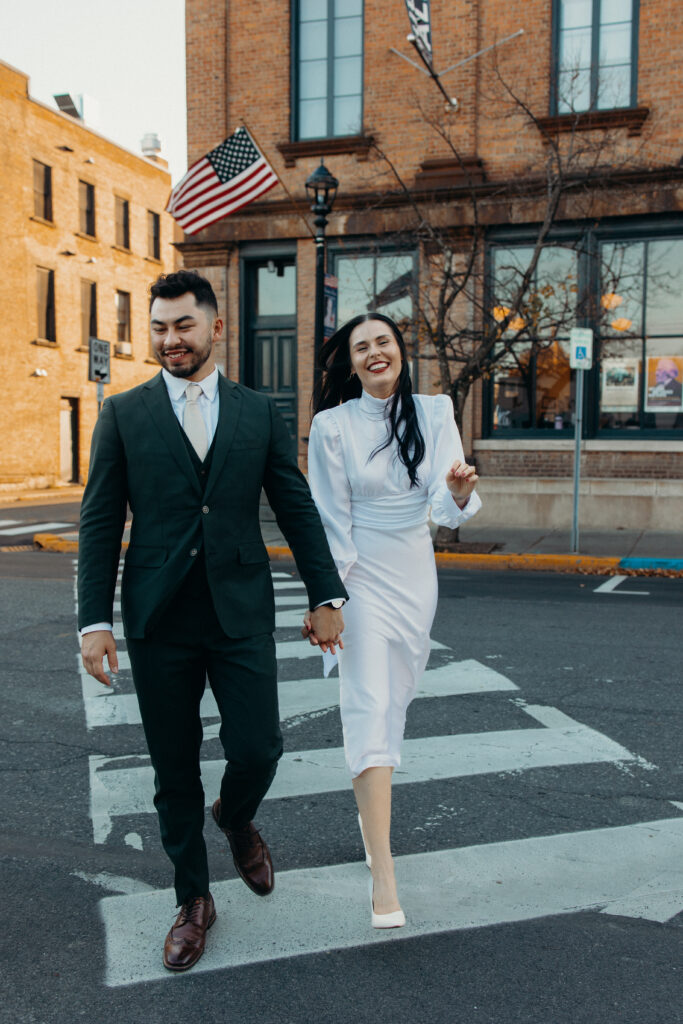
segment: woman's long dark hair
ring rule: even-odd
[[[321,379],[313,399],[313,414],[361,396],[362,387],[357,375],[352,374],[349,339],[354,328],[362,323],[373,320],[379,320],[387,324],[396,340],[401,354],[402,367],[390,405],[388,420],[389,427],[387,439],[371,453],[370,459],[389,446],[396,438],[399,459],[406,468],[410,479],[411,488],[419,485],[418,469],[425,456],[425,442],[420,429],[413,397],[405,344],[400,329],[392,319],[382,313],[368,312],[354,317],[337,330],[322,346],[319,358]]]

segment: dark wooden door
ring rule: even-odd
[[[297,342],[296,319],[296,268],[292,258],[275,260],[263,259],[246,263],[245,299],[246,303],[246,333],[244,353],[244,382],[250,387],[271,397],[288,425],[293,439],[297,439]]]
[[[296,377],[296,332],[294,328],[255,328],[252,333],[252,341],[254,360],[254,380],[251,386],[256,390],[267,394],[272,398],[289,427],[292,437],[296,438],[297,423],[296,404],[297,400]]]

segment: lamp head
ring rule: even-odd
[[[320,164],[306,181],[305,187],[313,208],[317,208],[322,212],[328,213],[331,209],[335,200],[339,182],[325,166],[322,157]]]

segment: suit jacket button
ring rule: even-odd
[[[208,506],[206,505],[204,505],[201,510],[203,514],[208,514],[209,512],[210,511]]]
[[[196,548],[192,548],[189,553],[192,557],[196,556],[198,553],[198,549]]]

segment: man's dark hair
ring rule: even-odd
[[[195,271],[185,270],[160,275],[150,288],[150,308],[157,297],[168,299],[177,298],[190,292],[194,295],[197,305],[210,308],[214,316],[218,316],[218,308],[216,296],[210,283],[207,279]]]

